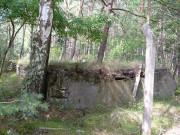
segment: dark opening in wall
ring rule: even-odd
[[[119,78],[115,78],[115,80],[125,80],[127,78],[121,78],[117,77]]]

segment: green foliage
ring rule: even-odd
[[[0,127],[0,134],[2,135],[6,135],[8,130],[6,130],[8,129],[4,127]]]
[[[103,109],[103,105],[99,104],[96,106],[96,110],[102,110]]]
[[[0,14],[2,17],[3,18],[14,20],[18,18],[22,20],[27,20],[31,22],[36,21],[34,20],[38,17],[39,5],[39,1],[37,0],[17,0],[19,1],[15,0],[1,0],[0,5]]]
[[[38,126],[36,122],[31,121],[29,122],[24,122],[18,125],[16,125],[16,127],[18,134],[23,135],[28,134],[32,134],[36,131],[34,130],[37,130]]]
[[[59,61],[60,55],[62,51],[59,46],[53,46],[52,48],[51,46],[50,53],[50,61],[54,61],[55,60]]]
[[[68,27],[70,31],[68,32],[70,37],[76,37],[77,35],[78,34],[83,36],[87,38],[88,39],[90,39],[95,42],[100,42],[103,37],[103,29],[105,24],[108,23],[109,23],[108,16],[106,14],[100,13],[102,14],[96,14],[92,16],[88,17],[80,18],[72,18],[69,22]]]
[[[176,95],[180,95],[180,85],[178,85],[176,91]]]
[[[16,73],[12,72],[8,72],[10,73],[4,73],[0,78],[0,101],[5,101],[6,99],[13,98],[18,98],[21,92],[21,87],[22,77],[16,75]]]
[[[27,117],[32,118],[36,115],[38,114],[38,108],[41,108],[45,110],[48,110],[48,104],[46,103],[41,103],[42,95],[40,95],[33,93],[23,93],[25,94],[21,95],[21,86],[22,78],[16,75],[16,73],[10,72],[11,73],[6,73],[1,76],[0,81],[0,98],[1,96],[0,102],[4,102],[10,99],[10,101],[18,101],[16,102],[15,102],[3,104],[0,103],[0,117],[4,117],[6,115],[14,115],[18,113],[20,113],[22,117]]]
[[[21,96],[21,101],[19,105],[19,110],[22,114],[23,117],[33,118],[34,116],[38,114],[38,108],[41,108],[47,111],[48,109],[48,104],[46,103],[41,103],[41,101],[43,97],[42,95],[34,93],[26,93]]]
[[[53,10],[53,17],[54,15],[53,20],[53,26],[52,26],[53,28],[57,33],[60,37],[66,37],[67,35],[66,31],[65,30],[68,24],[68,20],[67,20],[65,12],[60,8],[59,7],[57,4],[55,4]]]
[[[26,93],[22,95],[19,102],[18,101],[14,103],[0,104],[0,116],[2,117],[6,115],[14,115],[18,113],[20,113],[20,114],[23,118],[27,117],[30,118],[34,118],[38,113],[38,109],[41,108],[45,110],[48,110],[48,104],[46,103],[41,103],[42,96],[34,93],[28,94]]]
[[[96,14],[90,17],[86,17],[84,18],[71,16],[71,18],[69,19],[67,19],[64,12],[59,8],[55,7],[54,10],[54,20],[53,27],[56,31],[59,36],[59,38],[63,37],[67,37],[67,36],[75,38],[78,36],[76,35],[87,37],[85,38],[90,39],[95,42],[100,42],[103,37],[103,29],[104,25],[108,22],[108,16],[104,14]],[[68,28],[67,29],[67,30],[64,29]]]

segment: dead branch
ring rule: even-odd
[[[38,128],[41,130],[66,130],[62,128],[53,128],[43,127]],[[69,129],[68,128],[68,130],[69,130]]]
[[[10,103],[20,102],[20,100],[13,100],[15,101],[4,102],[0,102],[0,104],[12,104]]]

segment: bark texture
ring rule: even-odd
[[[43,92],[47,91],[43,88],[45,88],[43,84],[45,80],[47,64],[48,63],[49,53],[51,38],[51,34],[53,15],[53,0],[40,0],[39,18],[39,22],[37,30],[37,34],[34,36],[33,41],[31,53],[30,62],[27,73],[25,77],[24,90],[27,92],[33,92],[46,94]]]
[[[106,48],[107,40],[109,32],[110,24],[111,23],[107,23],[104,28],[104,37],[101,43],[98,54],[98,58],[97,62],[100,63],[102,63],[104,56],[104,55]],[[107,12],[108,14],[112,13],[113,0],[110,0],[108,4]]]
[[[29,54],[31,54],[32,47],[33,41],[33,35],[34,27],[35,26],[31,25],[31,32],[30,41],[29,50]]]
[[[178,69],[177,68],[178,72],[178,84],[180,84],[180,47],[178,47],[178,62],[177,67]]]
[[[144,102],[143,119],[142,129],[143,131],[143,135],[151,135],[151,129],[152,111],[153,100],[154,82],[154,77],[155,63],[156,47],[156,43],[154,34],[149,25],[150,24],[145,24],[142,26],[142,30],[144,34],[144,35],[146,38],[146,60],[145,77],[145,81],[144,98]]]
[[[20,58],[24,57],[24,48],[25,38],[26,26],[27,25],[24,25],[23,30],[23,38],[21,50],[20,54]]]
[[[76,43],[77,39],[76,38],[72,38],[71,42],[71,46],[70,59],[72,60],[75,54],[76,50]]]
[[[135,99],[136,97],[139,84],[141,78],[140,77],[142,69],[142,65],[141,63],[137,74],[135,80],[135,82],[133,90],[133,99],[135,103]]]
[[[61,55],[60,56],[60,61],[61,61],[66,58],[65,54],[66,55],[67,41],[67,37],[65,37],[64,42],[64,43]]]

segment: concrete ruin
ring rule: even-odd
[[[88,70],[74,69],[55,68],[49,67],[49,98],[56,98],[63,106],[67,107],[71,106],[75,108],[90,108],[98,106],[96,105],[101,105],[104,107],[119,107],[123,104],[127,104],[131,103],[133,99],[132,92],[134,87],[135,79],[135,71],[128,69],[124,69],[110,73],[106,71],[102,71],[102,69],[91,71]],[[155,70],[155,75],[154,96],[160,98],[160,99],[164,98],[168,98],[172,97],[175,93],[176,83],[169,72],[166,68],[160,68]],[[136,99],[143,99],[143,91],[144,71],[141,74],[141,81],[138,90]]]
[[[55,66],[50,65],[48,69],[48,96],[51,100],[55,100],[65,107],[82,108],[92,108],[100,105],[103,107],[119,107],[123,104],[127,104],[131,103],[133,99],[132,95],[133,87],[134,89],[135,77],[136,71],[129,69],[121,69],[114,71],[108,71],[104,69],[91,70],[81,69],[77,67],[71,68],[66,68],[59,66]],[[154,92],[154,96],[161,99],[166,98],[171,98],[175,93],[176,83],[169,72],[167,68],[159,68],[155,70],[155,79]],[[138,88],[136,100],[137,99],[139,100],[143,98],[143,91],[144,71],[142,71],[141,76],[141,81]],[[24,70],[25,68],[21,66],[18,66],[19,71],[17,71],[18,75],[23,75],[25,74]]]

